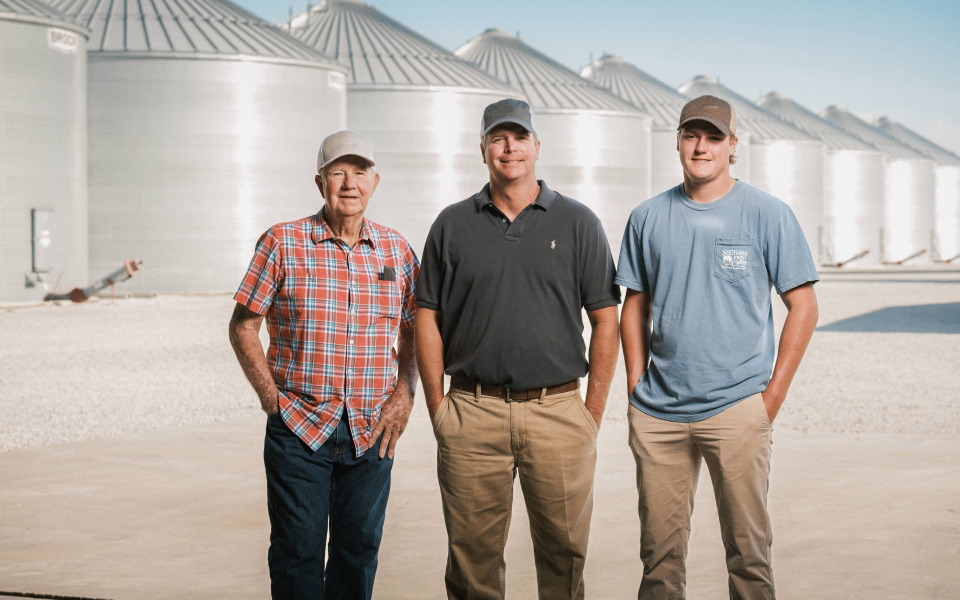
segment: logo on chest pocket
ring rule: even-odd
[[[753,267],[752,263],[755,259],[753,239],[729,239],[717,238],[715,249],[715,257],[712,270],[714,276],[725,281],[735,282],[750,276]]]
[[[722,269],[746,270],[748,267],[748,251],[741,249],[722,249]]]

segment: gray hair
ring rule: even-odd
[[[327,165],[318,171],[317,175],[319,175],[322,179],[326,180],[327,170],[330,165]],[[376,165],[372,164],[368,164],[368,169],[371,175],[376,175],[377,171]]]

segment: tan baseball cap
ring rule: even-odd
[[[732,106],[726,101],[711,95],[703,95],[688,102],[682,109],[678,129],[683,127],[686,123],[697,120],[701,120],[711,123],[726,135],[736,136],[737,124],[736,114]]]
[[[344,156],[352,155],[357,156],[367,161],[371,166],[375,165],[371,145],[365,137],[352,131],[345,130],[327,136],[322,142],[317,159],[317,172],[332,162]]]

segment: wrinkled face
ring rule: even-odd
[[[711,181],[729,172],[730,157],[734,155],[738,141],[736,137],[726,135],[710,123],[703,121],[695,121],[685,124],[678,133],[678,147],[681,163],[685,176],[694,182],[706,182]]]
[[[481,148],[483,154],[484,162],[487,166],[492,179],[514,181],[534,173],[535,164],[538,159],[540,143],[533,134],[521,126],[513,123],[506,123],[495,128],[485,136]]]
[[[379,176],[367,161],[357,156],[345,156],[326,166],[323,173],[316,176],[316,182],[325,201],[325,213],[339,219],[362,215],[379,182]]]

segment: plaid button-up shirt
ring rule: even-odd
[[[420,264],[408,242],[397,232],[365,219],[360,238],[352,249],[332,234],[320,211],[317,215],[272,227],[259,240],[251,263],[234,300],[265,317],[271,341],[266,358],[280,392],[279,403],[282,419],[295,434],[316,451],[334,431],[345,411],[357,457],[377,442],[370,435],[380,416],[382,405],[396,387],[398,360],[394,344],[400,324],[413,326],[414,288]]]

